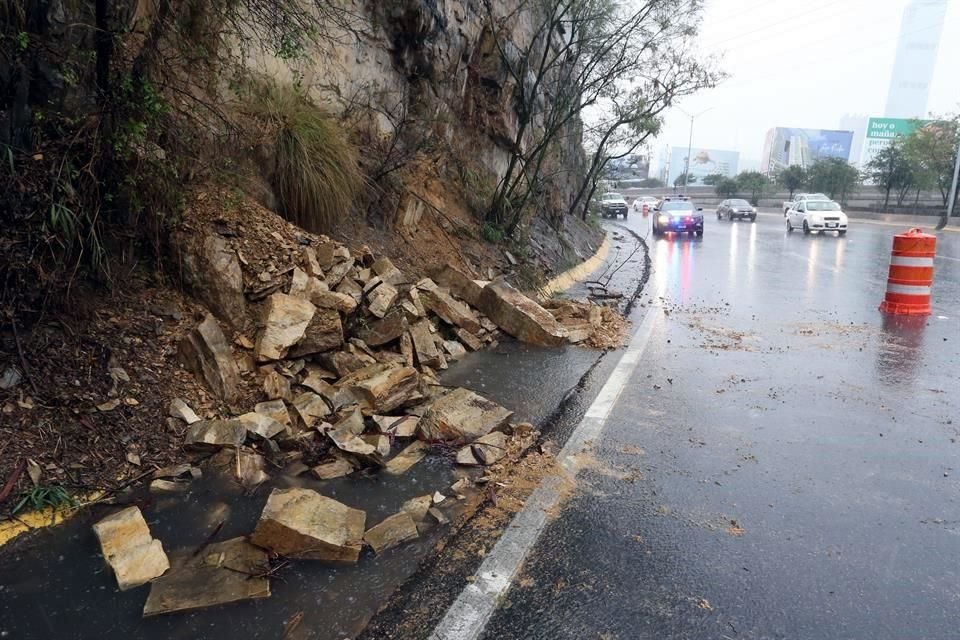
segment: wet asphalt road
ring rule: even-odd
[[[686,638],[956,638],[960,633],[960,310],[960,233],[939,235],[934,315],[915,324],[886,323],[876,309],[883,295],[891,237],[897,228],[853,221],[848,237],[787,235],[778,216],[761,216],[756,223],[708,220],[704,239],[651,239],[653,274],[647,289],[647,306],[636,309],[635,326],[649,309],[656,317],[653,333],[637,369],[622,392],[602,434],[583,459],[575,491],[559,516],[547,527],[485,631],[487,639]],[[644,235],[647,222],[637,216],[626,223]]]

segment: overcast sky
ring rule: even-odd
[[[684,100],[679,106],[692,114],[711,109],[694,120],[694,146],[741,151],[741,169],[754,168],[761,155],[765,132],[773,126],[838,129],[840,118],[848,113],[883,116],[902,12],[910,0],[708,0],[699,40],[704,51],[723,55],[722,67],[732,76],[720,86]],[[936,113],[960,111],[960,73],[948,61],[960,62],[960,0],[951,0],[945,21],[928,109]],[[675,108],[667,114],[664,131],[650,147],[655,166],[665,145],[687,145],[689,119]]]

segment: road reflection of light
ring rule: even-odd
[[[757,231],[757,223],[751,223],[749,227],[749,234],[747,256],[747,289],[752,292],[755,273],[756,259]]]
[[[680,279],[680,301],[685,304],[688,300],[688,295],[690,291],[690,284],[692,280],[693,268],[692,238],[683,243],[681,250]]]
[[[844,262],[846,242],[839,238],[836,238],[835,246],[834,265],[834,285],[840,284],[841,280],[841,274]]]
[[[817,263],[821,238],[815,238],[807,236],[808,243],[806,290],[811,293],[815,288],[816,283]]]
[[[656,276],[656,296],[663,297],[669,291],[675,301],[681,303],[687,301],[693,279],[694,261],[692,249],[692,240],[686,238],[680,234],[670,234],[656,241],[654,253],[654,265]]]
[[[737,281],[737,269],[738,247],[738,237],[739,225],[736,225],[731,222],[730,228],[731,232],[728,256],[728,279],[731,285],[735,285]]]

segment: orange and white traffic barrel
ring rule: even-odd
[[[649,204],[645,201],[642,205],[642,213],[643,217],[647,217],[649,213]]]
[[[917,227],[904,233],[895,235],[889,268],[886,296],[880,307],[880,311],[891,314],[920,315],[929,315],[931,311],[931,289],[933,281],[936,236],[924,233]]]

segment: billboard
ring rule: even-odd
[[[713,174],[720,174],[731,177],[738,173],[739,152],[733,151],[700,148],[692,147],[690,163],[690,176],[697,179],[690,184],[702,184],[705,176]],[[672,185],[678,176],[683,174],[687,164],[687,156],[688,146],[674,146],[671,152],[668,179],[668,184]]]
[[[860,160],[864,168],[880,151],[888,146],[894,138],[911,134],[917,128],[931,122],[926,120],[919,120],[896,118],[869,118],[867,125],[863,147]]]
[[[849,161],[854,133],[851,130],[831,130],[778,127],[767,132],[761,169],[764,173],[773,174],[788,166],[797,165],[807,168],[821,159],[836,158]]]

